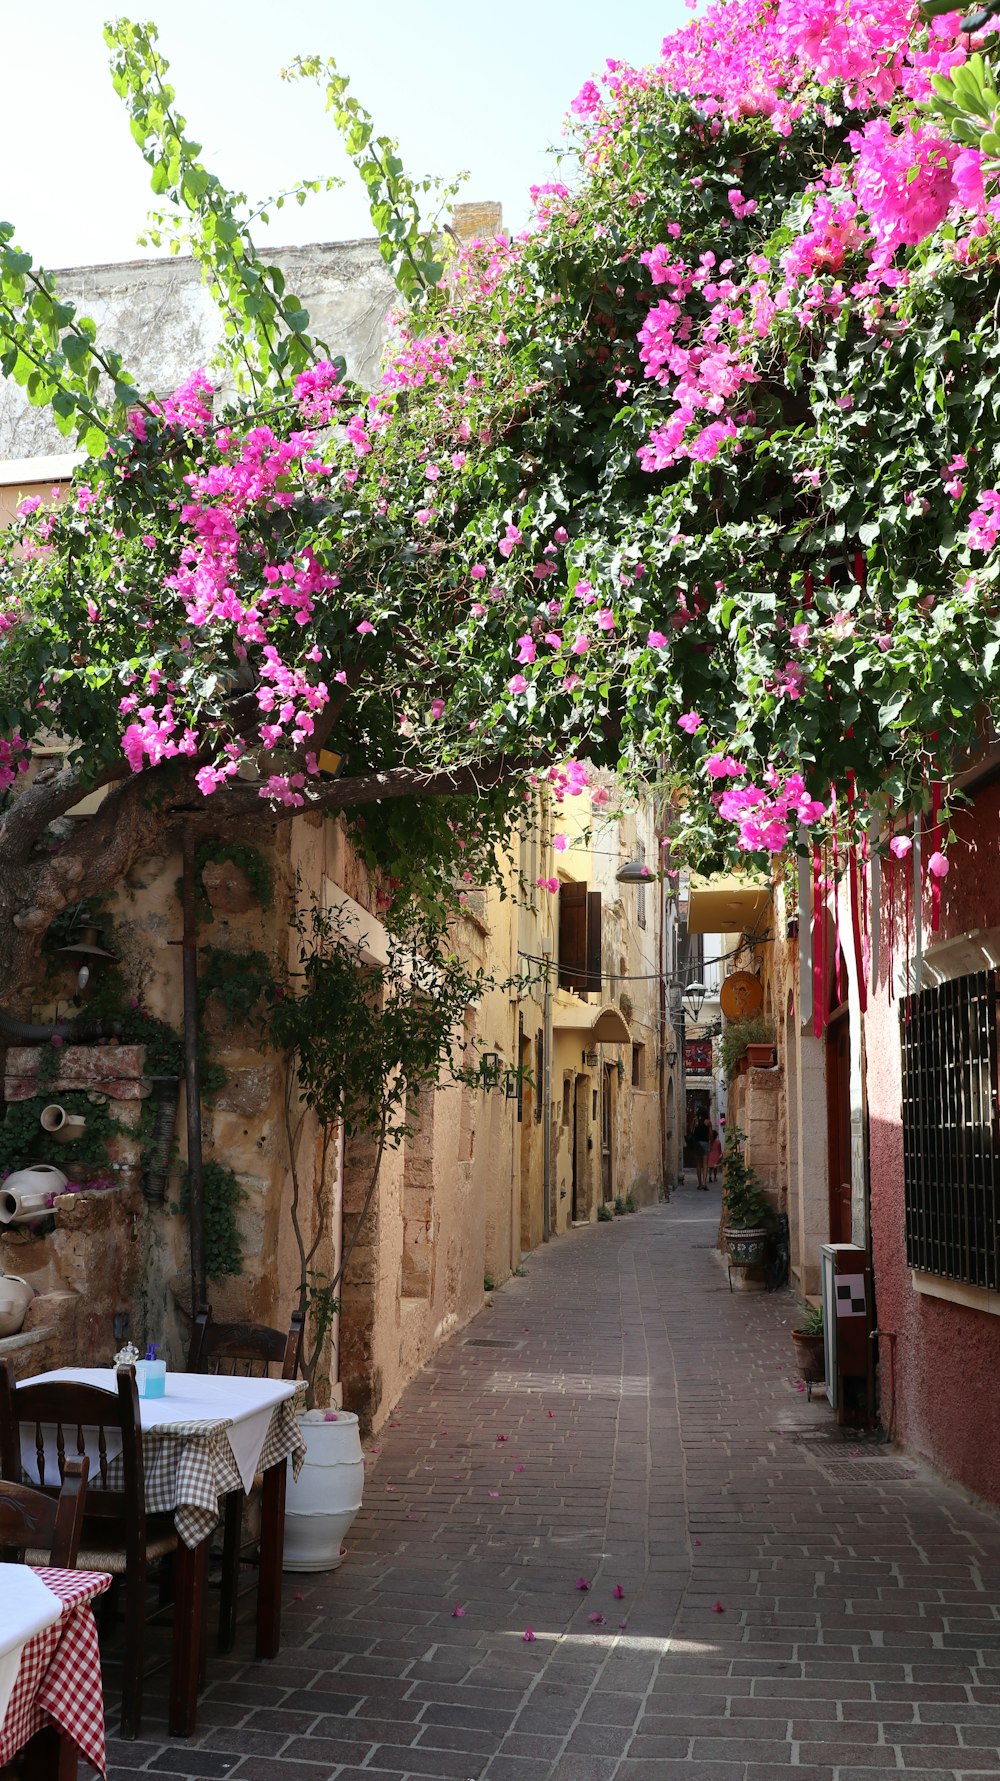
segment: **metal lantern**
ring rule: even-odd
[[[89,926],[81,929],[78,935],[69,943],[57,949],[57,956],[75,965],[77,972],[77,993],[83,995],[96,969],[102,968],[104,960],[117,963],[117,956],[100,943],[104,937],[96,926]]]

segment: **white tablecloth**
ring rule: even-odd
[[[297,1477],[306,1452],[296,1413],[296,1382],[213,1375],[167,1374],[165,1398],[140,1400],[147,1513],[173,1512],[178,1535],[192,1548],[210,1533],[219,1519],[219,1499],[231,1491],[252,1486],[254,1474],[290,1457]],[[113,1370],[64,1368],[22,1383],[69,1380],[109,1390],[117,1389]],[[28,1482],[39,1481],[33,1430],[22,1427],[22,1465]],[[58,1480],[55,1428],[43,1430],[46,1486]],[[121,1488],[121,1459],[109,1436],[107,1456],[111,1488]],[[91,1480],[98,1478],[96,1432],[83,1429],[84,1449],[91,1458]],[[63,1430],[67,1454],[77,1450],[77,1431],[72,1427]]]
[[[167,1372],[164,1398],[139,1398],[140,1420],[143,1436],[207,1433],[210,1427],[225,1431],[244,1490],[250,1490],[274,1409],[297,1391],[292,1381]],[[113,1369],[61,1368],[23,1381],[24,1386],[67,1380],[116,1392],[116,1375]],[[48,1473],[55,1461],[55,1430],[46,1439],[46,1483],[52,1483],[57,1472]],[[36,1469],[31,1444],[22,1438],[22,1462],[29,1475]],[[98,1457],[96,1438],[91,1442],[84,1437],[91,1464],[91,1476],[96,1478]],[[121,1448],[108,1442],[108,1461],[117,1459]]]
[[[59,1619],[64,1608],[61,1600],[43,1584],[34,1571],[21,1564],[0,1562],[0,1728],[3,1723],[13,1687],[19,1671],[23,1649],[27,1641]]]

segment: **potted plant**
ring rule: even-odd
[[[333,1570],[342,1562],[344,1539],[361,1505],[364,1474],[358,1415],[340,1407],[338,1354],[340,1290],[377,1189],[383,1155],[411,1133],[419,1094],[433,1095],[442,1069],[479,1087],[483,1078],[478,1063],[462,1066],[454,1040],[466,1010],[482,992],[482,974],[470,975],[456,954],[423,930],[391,937],[385,962],[367,966],[351,917],[315,906],[297,913],[298,970],[269,991],[268,1036],[285,1063],[282,1111],[290,1186],[288,1213],[299,1263],[299,1303],[306,1323],[301,1366],[306,1406],[298,1415],[308,1451],[298,1479],[287,1475],[284,1567],[291,1572]],[[368,1179],[338,1255],[331,1241],[336,1149],[343,1135],[370,1145]],[[311,1142],[309,1169],[317,1183],[310,1198],[299,1156],[305,1130]]]
[[[806,1306],[798,1326],[791,1331],[800,1377],[808,1384],[822,1382],[825,1377],[825,1344],[822,1306]]]
[[[727,1134],[723,1166],[723,1204],[724,1236],[731,1265],[745,1267],[758,1265],[763,1261],[770,1210],[761,1182],[755,1171],[746,1163],[743,1151],[746,1135],[738,1128],[732,1127]]]
[[[729,1022],[722,1035],[720,1053],[722,1068],[729,1079],[747,1067],[755,1064],[772,1065],[775,1059],[775,1030],[773,1022],[760,1014],[746,1019]]]

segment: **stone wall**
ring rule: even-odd
[[[116,349],[139,387],[160,394],[170,392],[197,367],[209,367],[223,335],[222,321],[197,265],[187,256],[73,268],[54,273],[60,294],[97,323],[99,345]],[[288,291],[296,293],[310,314],[312,332],[347,361],[349,375],[368,385],[374,382],[385,333],[386,317],[400,300],[372,239],[275,250],[272,257],[285,274]],[[0,379],[0,459],[25,459],[67,451],[67,441],[57,431],[47,410],[31,407],[14,381]]]

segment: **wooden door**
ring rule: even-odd
[[[850,1243],[853,1239],[852,1200],[852,1157],[850,1083],[851,1063],[849,1018],[847,1006],[843,1005],[830,1014],[827,1031],[827,1054],[828,1168],[830,1241]]]
[[[610,1202],[614,1196],[614,1178],[612,1144],[613,1120],[613,1077],[616,1066],[605,1063],[603,1070],[601,1109],[601,1153],[602,1175],[602,1197],[605,1202]]]

